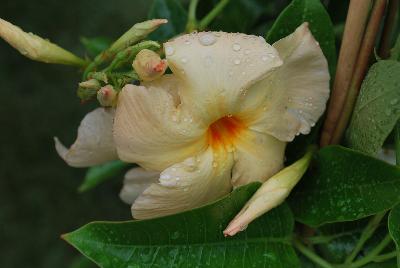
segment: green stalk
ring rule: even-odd
[[[395,129],[395,145],[396,161],[396,165],[399,166],[400,166],[400,122],[399,120],[396,124]]]
[[[214,20],[216,16],[220,14],[225,7],[229,2],[229,0],[221,0],[200,22],[198,27],[200,31],[202,31]]]
[[[361,267],[368,263],[372,261],[378,256],[381,251],[385,249],[390,242],[392,242],[392,239],[390,235],[388,233],[383,240],[372,250],[364,257],[361,259],[357,261],[350,264],[349,268],[356,268]]]
[[[323,259],[314,252],[304,245],[299,241],[295,239],[293,242],[294,245],[298,251],[299,251],[309,259],[321,267],[326,268],[333,268],[334,266]]]
[[[398,253],[397,251],[394,251],[389,253],[383,254],[382,254],[378,256],[373,259],[373,262],[382,262],[392,258],[396,257]]]
[[[191,0],[189,5],[188,18],[187,24],[186,27],[186,32],[190,33],[191,32],[197,29],[198,23],[196,16],[196,12],[198,3],[198,0]]]
[[[362,232],[360,238],[355,247],[349,256],[345,259],[345,264],[350,264],[355,258],[361,250],[363,247],[366,241],[373,235],[375,231],[378,227],[380,222],[385,215],[387,211],[380,213],[379,213],[372,217],[365,228]]]

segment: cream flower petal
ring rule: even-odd
[[[148,188],[137,198],[132,207],[132,214],[135,219],[145,219],[168,215],[194,208],[215,200],[230,192],[232,188],[230,180],[233,158],[231,153],[224,153],[214,154],[213,150],[209,148],[196,157],[191,157],[180,163],[173,165],[162,172],[160,176],[160,180],[158,184],[153,184]]]
[[[160,172],[150,171],[146,170],[140,167],[136,167],[131,169],[126,173],[124,178],[123,187],[119,195],[122,200],[126,203],[131,205],[140,194],[153,183],[157,182],[160,175]]]
[[[251,128],[255,130],[270,134],[283,141],[292,141],[296,134],[308,134],[325,109],[326,102],[329,96],[329,75],[327,62],[317,42],[316,42],[308,28],[308,24],[304,23],[296,29],[294,33],[278,41],[273,45],[278,51],[283,60],[284,64],[280,67],[269,77],[255,85],[249,91],[253,92],[242,106],[242,111],[251,110],[251,107],[258,107],[258,115],[254,116]],[[265,96],[258,94],[264,90]]]
[[[115,111],[114,109],[97,108],[85,116],[78,129],[78,135],[76,140],[72,146],[68,149],[55,137],[55,146],[60,157],[66,161],[68,165],[75,167],[88,167],[100,164],[114,160],[118,158],[113,138],[112,130]]]
[[[147,169],[152,170],[161,171],[175,163],[181,162],[189,156],[194,155],[203,150],[207,147],[205,131],[206,126],[202,125],[198,119],[179,107],[179,99],[173,87],[178,87],[180,83],[171,75],[159,79],[154,82],[149,82],[145,84],[148,87],[129,85],[125,86],[119,96],[114,125],[114,137],[119,157],[126,162],[134,162]]]
[[[262,133],[249,130],[242,133],[236,144],[236,149],[234,154],[236,162],[235,162],[232,173],[232,185],[235,187],[247,184],[251,182],[258,181],[263,182],[279,171],[283,167],[285,147],[286,143],[278,140],[272,136]]]
[[[269,71],[282,64],[276,49],[266,43],[262,37],[251,36],[237,33],[211,32],[200,32],[181,36],[169,42],[164,45],[167,60],[172,71],[184,81],[185,87],[180,93],[183,104],[192,107],[211,123],[217,119],[229,114],[235,114],[249,86],[257,81],[261,80]]]

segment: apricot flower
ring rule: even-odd
[[[57,141],[58,152],[70,164],[76,166],[89,166],[118,158],[126,162],[136,163],[142,167],[133,170],[127,178],[121,197],[132,204],[133,218],[141,219],[167,215],[197,207],[226,195],[235,187],[255,181],[264,182],[283,168],[285,145],[300,134],[307,134],[324,111],[329,92],[329,78],[327,62],[319,46],[308,29],[308,24],[304,23],[292,34],[270,46],[263,38],[236,33],[212,32],[202,32],[182,35],[164,44],[166,59],[173,74],[167,74],[156,80],[143,82],[140,86],[126,85],[119,94],[114,119],[114,109],[99,108],[87,116],[81,124],[76,143],[68,150]]]

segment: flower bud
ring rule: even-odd
[[[114,42],[108,50],[109,52],[114,53],[126,48],[142,40],[149,34],[154,31],[160,26],[168,22],[168,20],[164,19],[153,19],[136,24],[119,38],[119,39]]]
[[[167,60],[162,60],[158,54],[152,51],[147,49],[142,49],[137,55],[132,65],[135,70],[139,76],[143,81],[151,81],[157,79],[163,75],[167,67]]]
[[[95,79],[92,79],[79,83],[79,86],[77,92],[78,97],[83,101],[86,101],[91,99],[95,97],[97,93],[97,92],[101,87],[101,85],[99,81]]]
[[[0,18],[0,37],[2,38],[21,53],[23,55],[33,60],[48,63],[83,66],[86,62],[82,59],[78,57],[66,50],[32,33],[26,33],[20,28]]]
[[[106,85],[98,90],[97,94],[97,98],[100,104],[105,107],[113,106],[116,104],[117,98],[117,93],[114,89],[112,85]]]
[[[309,150],[304,156],[293,164],[285,168],[273,176],[265,182],[262,185],[236,216],[229,224],[227,228],[223,232],[225,236],[232,236],[246,228],[250,222],[272,209],[281,204],[287,197],[306,171],[310,163],[313,154],[313,150]]]

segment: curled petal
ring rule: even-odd
[[[206,148],[205,126],[195,117],[186,110],[179,109],[179,98],[176,92],[175,88],[180,86],[175,77],[171,76],[165,76],[152,82],[145,83],[146,87],[130,85],[125,86],[119,96],[114,125],[114,136],[119,156],[123,161],[137,163],[147,169],[161,171],[175,163],[182,161],[189,156],[194,155]]]
[[[246,228],[248,224],[258,217],[275,207],[281,204],[286,198],[294,187],[305,173],[310,163],[312,156],[312,151],[309,151],[305,156],[291,165],[285,168],[262,184],[262,185],[245,205],[224,231],[224,236],[232,236]]]
[[[283,141],[292,141],[297,134],[308,134],[325,109],[326,102],[329,96],[329,76],[328,65],[321,49],[315,40],[308,28],[308,24],[304,23],[296,29],[294,33],[278,41],[273,45],[278,51],[284,63],[269,77],[255,85],[250,91],[257,92],[265,92],[263,97],[261,94],[250,96],[246,102],[242,106],[243,111],[252,107],[258,107],[257,115],[253,117],[252,129],[270,134]]]
[[[236,149],[234,153],[235,158],[235,162],[232,173],[232,183],[234,187],[244,185],[256,181],[263,182],[279,171],[283,167],[285,147],[286,143],[278,140],[272,136],[262,133],[249,130],[242,133],[236,144]]]
[[[142,193],[136,200],[132,206],[132,213],[134,218],[139,219],[145,219],[168,215],[194,208],[215,200],[230,192],[232,187],[230,181],[231,170],[233,162],[233,158],[231,154],[221,153],[217,155],[210,148],[195,157],[190,157],[180,163],[173,165],[162,172],[158,184],[153,184]]]
[[[140,167],[136,167],[131,169],[125,174],[123,186],[119,195],[122,200],[126,203],[131,205],[140,194],[153,183],[157,182],[160,174],[159,172],[151,171],[146,170]]]
[[[166,43],[164,47],[169,66],[177,77],[183,80],[185,86],[180,93],[183,104],[193,107],[210,123],[226,115],[235,113],[239,108],[249,86],[265,77],[272,69],[283,64],[275,48],[266,43],[262,37],[251,36],[237,33],[211,32],[201,32],[184,35]]]
[[[112,133],[113,121],[115,110],[111,109],[98,108],[87,114],[82,121],[78,129],[78,135],[76,140],[72,146],[68,149],[55,137],[55,146],[58,153],[67,163],[69,165],[75,167],[87,167],[102,164],[113,160],[118,159]]]

